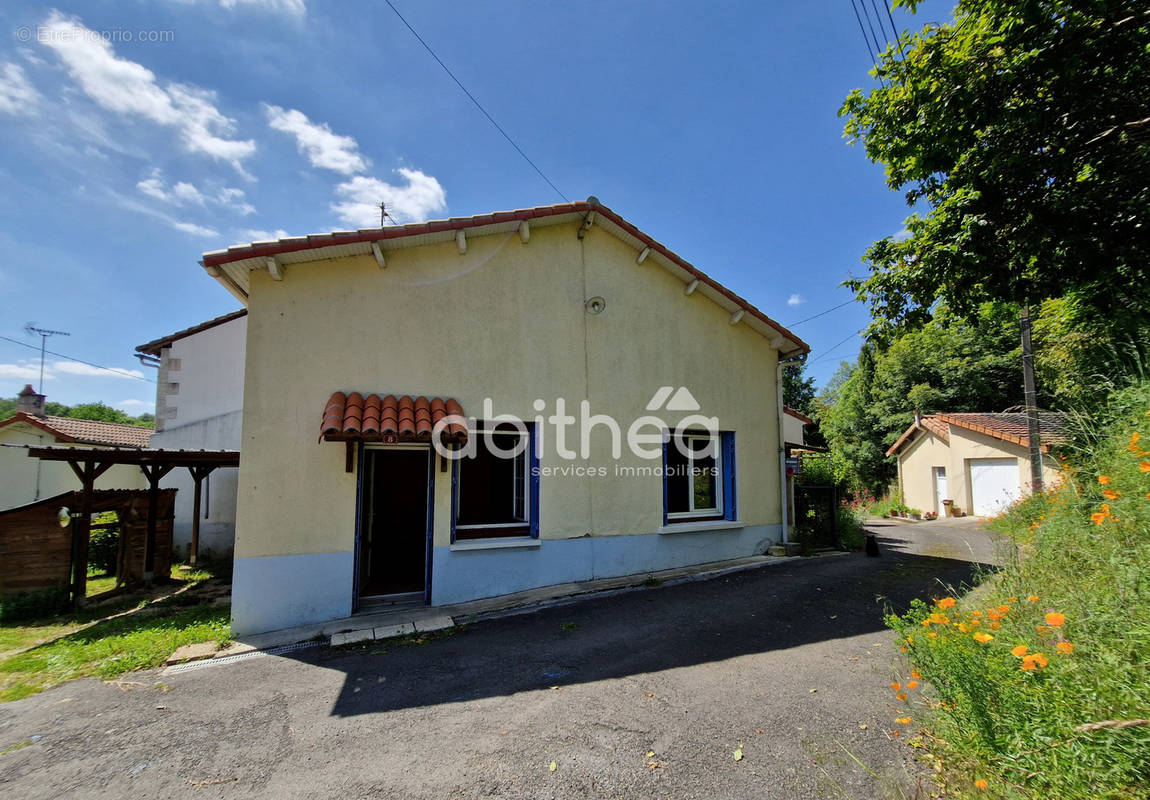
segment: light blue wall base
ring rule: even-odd
[[[352,607],[354,556],[351,552],[241,558],[235,558],[232,591],[232,634],[239,636],[315,623],[350,616]]]
[[[636,574],[749,556],[765,552],[766,547],[781,540],[781,525],[765,525],[732,530],[690,533],[595,537],[561,540],[543,540],[537,549],[503,549],[452,551],[449,546],[435,547],[432,587],[432,605],[443,605],[496,596],[549,585]]]

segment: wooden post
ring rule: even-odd
[[[201,506],[201,496],[202,482],[216,468],[212,466],[194,466],[188,468],[194,481],[193,506],[193,515],[191,539],[189,554],[189,564],[195,567],[198,557]]]
[[[81,513],[78,522],[73,528],[76,541],[72,580],[73,605],[79,606],[86,597],[86,587],[91,519],[93,500],[92,495],[95,480],[112,466],[108,463],[102,464],[86,459],[81,464],[76,461],[68,461],[69,465],[80,481],[82,486]]]
[[[159,482],[173,467],[169,464],[140,464],[141,469],[149,483],[149,487],[145,551],[143,571],[145,580],[150,581],[154,579],[155,545],[158,510],[158,500]]]

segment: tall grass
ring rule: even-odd
[[[899,692],[943,760],[950,791],[957,796],[1017,798],[1150,798],[1150,382],[1116,394],[1108,423],[1063,463],[1062,485],[1020,503],[993,524],[1017,545],[1017,554],[1001,573],[955,603],[944,597],[931,606],[920,602],[906,615],[887,619],[901,634],[915,672],[931,684],[938,701],[928,702],[921,693]]]

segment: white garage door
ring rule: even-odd
[[[973,513],[978,516],[994,516],[1020,497],[1020,485],[1018,460],[1014,458],[1002,459],[972,459],[968,461],[972,492]]]

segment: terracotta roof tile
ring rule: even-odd
[[[54,436],[59,442],[101,445],[120,447],[147,448],[153,429],[117,423],[52,416],[41,417],[19,412],[13,416],[0,422],[0,428],[18,422],[30,424]]]
[[[927,430],[949,443],[951,426],[980,433],[1024,447],[1029,447],[1028,423],[1026,413],[948,413],[924,416],[910,426],[888,450],[886,455],[893,455],[912,438],[917,430]],[[1051,412],[1039,412],[1039,428],[1043,452],[1047,451],[1050,444],[1060,444],[1067,441],[1065,415]]]
[[[1027,417],[1025,413],[955,413],[937,415],[938,420],[950,425],[981,433],[1025,447],[1029,447],[1029,435]],[[1057,413],[1039,412],[1039,434],[1045,451],[1047,445],[1067,442],[1065,416]]]
[[[430,441],[434,427],[442,420],[450,416],[464,417],[461,405],[452,399],[387,395],[369,394],[366,398],[359,392],[346,393],[336,390],[329,399],[322,415],[320,440],[337,441],[363,440],[389,443],[419,441]],[[443,429],[444,440],[465,441],[467,437],[466,425],[452,422]]]

